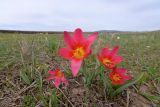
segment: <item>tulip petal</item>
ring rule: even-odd
[[[55,80],[55,76],[48,76],[47,79],[49,81],[53,80],[54,78]]]
[[[62,81],[65,85],[66,86],[69,84],[67,79],[64,77],[63,76]]]
[[[125,83],[125,81],[123,80],[119,81],[112,81],[112,84],[117,85],[121,85]]]
[[[71,37],[67,31],[64,31],[64,40],[67,46],[72,49],[74,48],[74,41]]]
[[[126,73],[126,69],[124,68],[115,68],[117,73],[124,74]]]
[[[54,82],[55,87],[58,88],[60,84],[61,80],[60,82],[60,79],[56,79]]]
[[[99,53],[98,56],[99,61],[103,63],[103,59],[101,55]]]
[[[86,52],[86,54],[84,58],[84,59],[89,56],[92,52],[92,49],[88,49]]]
[[[124,78],[126,80],[131,80],[132,78],[133,77],[129,75],[125,75]]]
[[[98,32],[96,32],[92,34],[87,38],[86,42],[86,46],[89,48],[93,43],[96,39],[98,35]]]
[[[81,63],[82,65],[82,60],[72,60],[71,63],[72,74],[74,77],[77,76],[78,73],[80,69]]]
[[[55,75],[55,70],[50,70],[49,69],[48,74],[53,75]]]
[[[107,65],[106,63],[105,67],[108,69],[112,69],[116,66],[113,64],[109,64]]]
[[[75,42],[80,41],[81,42],[83,40],[84,36],[82,30],[79,28],[77,28],[74,33],[74,38]]]
[[[107,48],[103,48],[101,52],[101,54],[103,57],[107,57],[108,56],[110,52],[108,48],[106,47]]]
[[[119,56],[117,56],[113,58],[114,63],[117,64],[123,61],[123,57]]]
[[[71,59],[72,55],[71,56],[71,51],[69,49],[65,48],[60,48],[58,54],[59,52],[59,55],[67,59]]]
[[[119,49],[119,47],[117,46],[115,46],[110,53],[110,55],[114,56],[116,53],[117,55],[117,53]]]

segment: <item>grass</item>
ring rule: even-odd
[[[5,106],[14,106],[33,107],[36,105],[48,107],[63,106],[84,106],[88,107],[99,106],[125,106],[129,103],[132,107],[139,103],[140,106],[149,105],[156,106],[160,105],[160,48],[160,32],[146,32],[142,33],[117,33],[111,34],[101,33],[96,41],[93,46],[93,50],[92,55],[87,58],[84,63],[87,67],[81,69],[79,76],[76,78],[72,78],[69,67],[69,62],[60,57],[57,52],[59,48],[65,46],[62,34],[27,34],[5,33],[0,33],[0,99],[0,103]],[[124,67],[129,71],[127,72],[131,74],[135,77],[143,72],[145,74],[140,81],[126,89],[120,94],[112,98],[108,96],[108,92],[105,89],[105,77],[102,81],[96,78],[97,72],[97,68],[100,64],[95,56],[100,50],[106,46],[111,48],[116,45],[120,45],[120,50],[119,54],[123,56],[125,59],[118,67]],[[54,87],[46,81],[47,75],[48,70],[57,66],[64,70],[69,78],[70,84],[67,88],[58,89],[54,89]],[[103,65],[100,70],[102,71],[104,70]],[[135,99],[140,99],[139,102]],[[120,36],[120,39],[116,38]],[[85,70],[86,72],[82,74]]]

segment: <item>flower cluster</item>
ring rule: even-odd
[[[68,60],[70,60],[71,65],[71,69],[73,77],[75,77],[77,76],[80,69],[82,63],[84,59],[86,59],[92,52],[91,46],[94,42],[96,39],[98,35],[98,32],[96,32],[90,35],[86,38],[83,33],[81,29],[77,28],[79,29],[76,29],[72,38],[70,35],[66,30],[64,33],[64,40],[67,46],[68,47],[60,48],[59,51],[59,55]],[[122,62],[123,58],[122,56],[117,55],[119,48],[118,45],[111,50],[110,51],[107,47],[103,49],[102,49],[101,53],[98,54],[98,58],[101,63],[104,64],[105,67],[112,70],[107,76],[109,76],[109,77],[112,82],[112,84],[120,84],[118,85],[124,84],[126,80],[130,80],[131,78],[131,76],[124,74],[126,73],[126,69],[122,68],[118,68],[115,66],[121,62]],[[64,75],[64,74],[61,70],[57,69],[55,70],[51,70],[47,73],[49,73],[48,81],[53,80],[54,82],[55,87],[59,87],[60,84],[63,83],[68,86],[68,82]]]
[[[109,73],[109,78],[111,79],[112,83],[112,84],[119,85],[124,84],[126,80],[130,80],[132,77],[128,75],[124,74],[126,73],[126,69],[124,68],[118,68],[117,69],[116,64],[120,64],[118,63],[122,62],[123,58],[122,56],[117,55],[119,48],[120,47],[116,46],[111,50],[110,51],[107,47],[103,49],[102,49],[101,53],[98,55],[99,61],[103,64],[104,64],[105,67],[109,69],[112,69],[112,72]]]

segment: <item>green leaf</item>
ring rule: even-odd
[[[54,107],[58,107],[58,99],[56,93],[56,92],[57,91],[53,90],[52,94],[49,98],[49,107]],[[54,105],[55,106],[53,106],[53,105]]]
[[[95,58],[95,69],[98,69],[100,67],[100,63],[98,59],[99,58]]]
[[[113,86],[111,82],[111,81],[108,76],[107,77],[104,70],[102,70],[103,69],[105,68],[102,66],[101,67],[101,71],[102,72],[98,72],[101,74],[99,74],[102,79],[103,84],[105,91],[106,89],[109,94],[110,94],[114,91]]]
[[[112,93],[112,96],[114,96],[121,92],[126,88],[136,83],[140,80],[141,80],[142,76],[143,78],[144,73],[141,73],[141,74],[137,76],[134,80],[129,82],[124,85],[123,85],[117,89]]]
[[[36,102],[32,96],[30,95],[26,95],[23,100],[22,107],[35,107],[36,106]]]
[[[105,88],[109,93],[110,95],[114,90],[112,86],[112,84],[109,78],[108,79],[108,75],[107,77],[104,73],[103,76],[103,84]]]
[[[42,90],[43,84],[43,80],[42,76],[40,72],[36,72],[34,76],[34,80],[35,80],[37,85],[40,90]]]
[[[31,82],[29,78],[25,72],[26,71],[20,71],[20,76],[23,80],[25,83],[30,85],[31,83]]]
[[[140,92],[141,96],[142,95],[151,101],[156,102],[160,101],[160,96],[156,96],[146,93]]]

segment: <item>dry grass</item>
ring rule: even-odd
[[[120,53],[126,60],[119,66],[127,68],[128,72],[134,76],[139,75],[142,71],[146,75],[137,84],[132,86],[127,89],[121,94],[113,98],[109,97],[106,91],[103,86],[102,82],[99,81],[99,78],[96,78],[93,83],[91,83],[90,87],[86,87],[83,75],[80,73],[79,77],[75,78],[70,77],[69,62],[58,56],[57,51],[59,48],[65,46],[63,41],[62,34],[14,34],[5,34],[1,33],[0,36],[0,103],[2,107],[21,107],[19,106],[28,107],[49,107],[62,106],[67,107],[73,105],[77,107],[132,107],[147,107],[156,106],[160,105],[159,101],[158,96],[160,96],[160,53],[160,32],[148,32],[144,33],[127,33],[105,34],[101,33],[96,41],[93,46],[93,55],[89,57],[86,61],[88,65],[90,71],[94,72],[95,64],[92,64],[94,57],[103,47],[107,46],[111,48],[115,45],[120,45]],[[70,82],[70,85],[66,88],[62,88],[62,90],[54,89],[53,86],[46,81],[47,73],[48,69],[57,67],[58,66],[66,72]]]

